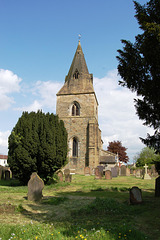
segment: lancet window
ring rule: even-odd
[[[72,114],[72,116],[80,116],[80,107],[78,103],[76,102],[75,101],[73,105],[72,106],[72,110],[71,108]]]

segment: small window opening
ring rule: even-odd
[[[80,114],[80,108],[78,104],[79,103],[74,103],[72,107],[72,116],[79,116]]]
[[[78,157],[78,142],[76,138],[74,136],[73,141],[72,155],[74,157]]]
[[[74,79],[78,79],[79,75],[79,73],[77,69],[76,69],[73,75]]]

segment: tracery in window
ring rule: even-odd
[[[78,79],[79,75],[79,73],[77,69],[76,69],[73,75],[74,79]]]
[[[72,156],[74,157],[78,157],[78,141],[76,137],[73,138],[72,152]]]
[[[72,116],[80,116],[80,107],[78,103],[76,102],[75,101],[73,105],[72,106],[72,110],[71,108],[72,114]]]

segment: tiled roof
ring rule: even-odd
[[[0,159],[6,159],[7,161],[8,157],[7,155],[6,155],[0,155]]]
[[[113,163],[113,165],[116,161],[114,156],[101,156],[100,159],[100,163]]]

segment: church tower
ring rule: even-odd
[[[64,84],[57,94],[57,99],[56,114],[63,120],[68,133],[68,145],[69,149],[68,156],[68,164],[64,168],[75,169],[75,173],[84,173],[84,167],[89,166],[93,170],[99,164],[99,160],[101,145],[101,131],[99,130],[98,119],[98,103],[95,92],[93,86],[93,75],[89,73],[81,46],[80,40],[73,59],[73,60]]]

